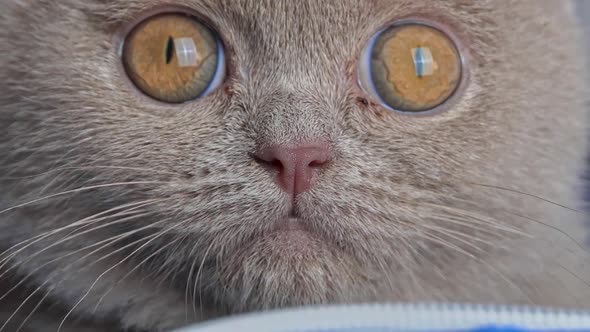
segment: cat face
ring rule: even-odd
[[[33,279],[61,290],[66,271],[85,265],[66,278],[74,284],[63,298],[73,304],[107,270],[79,307],[93,307],[109,286],[134,284],[133,290],[121,290],[119,298],[131,298],[141,291],[137,279],[153,280],[181,298],[227,312],[313,303],[434,299],[579,304],[573,296],[557,298],[535,290],[534,282],[513,259],[542,260],[541,268],[554,269],[553,253],[538,253],[547,242],[528,240],[530,236],[562,237],[533,221],[538,218],[560,229],[579,230],[572,213],[507,189],[546,197],[574,206],[579,203],[575,185],[583,166],[585,126],[583,59],[569,2],[541,1],[231,1],[37,0],[9,2],[0,24],[0,40],[8,46],[0,61],[0,148],[6,184],[0,202],[6,209],[23,202],[44,198],[0,214],[1,236],[11,245],[62,227],[63,231],[52,233],[14,255],[12,264],[24,274],[49,261]],[[376,34],[402,20],[424,21],[440,30],[457,48],[462,74],[454,93],[433,112],[407,114],[393,110],[360,85],[363,56]],[[178,104],[153,99],[134,83],[124,64],[124,44],[136,24],[162,13],[185,13],[210,29],[222,52],[223,79],[205,95]],[[555,250],[570,248],[573,240],[560,241]],[[481,289],[481,283],[501,285],[496,290]],[[133,306],[109,301],[109,294],[104,302],[113,307]],[[145,297],[144,306],[159,300]],[[517,284],[516,292],[505,279]]]

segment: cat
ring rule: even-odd
[[[479,1],[333,0],[3,0],[0,13],[0,222],[1,323],[8,332],[23,327],[33,332],[88,328],[165,331],[203,320],[238,313],[314,304],[389,301],[444,301],[535,305],[590,309],[590,262],[582,178],[588,146],[588,89],[582,31],[573,1],[483,0]],[[364,52],[377,32],[403,22],[430,22],[455,44],[462,72],[459,86],[437,111],[409,114],[387,106],[359,82]],[[137,88],[122,61],[126,38],[141,21],[169,11],[188,14],[208,27],[220,41],[218,61],[226,72],[216,89],[182,104],[156,100]],[[166,49],[168,60],[181,55],[172,49],[180,43],[171,39]]]

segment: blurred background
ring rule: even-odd
[[[586,43],[588,46],[589,53],[590,51],[590,0],[577,0],[580,11],[580,15],[584,24],[587,33],[585,34],[586,38]],[[588,55],[589,60],[588,61],[590,64],[590,52]]]

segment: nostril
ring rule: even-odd
[[[315,160],[313,160],[309,165],[309,167],[313,168],[317,168],[324,167],[327,161]]]
[[[298,160],[302,167],[307,167],[315,169],[324,167],[331,161],[332,157],[332,153],[330,148],[326,145],[311,145],[313,146],[304,147],[300,148],[298,152]]]
[[[276,158],[268,158],[268,156],[263,153],[257,153],[251,155],[252,159],[257,163],[267,168],[270,168],[278,170],[283,170],[284,166],[280,159]]]
[[[271,166],[276,169],[280,171],[281,170],[283,170],[284,166],[282,162],[278,159],[274,159],[271,161],[266,163],[270,166]]]

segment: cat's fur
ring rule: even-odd
[[[175,0],[3,0],[0,9],[0,174],[0,230],[0,247],[3,251],[20,242],[83,219],[85,228],[72,227],[9,250],[7,289],[22,280],[26,286],[0,304],[6,318],[25,296],[42,286],[26,307],[11,319],[17,327],[47,291],[48,311],[29,320],[54,317],[57,325],[72,308],[67,325],[79,318],[97,322],[111,321],[126,327],[160,331],[221,314],[302,304],[365,301],[468,301],[590,308],[590,276],[584,215],[523,193],[531,194],[582,209],[580,180],[587,148],[587,88],[580,30],[569,1],[455,1]],[[446,24],[464,45],[470,80],[459,101],[444,112],[420,118],[384,110],[358,88],[356,73],[359,55],[369,38],[387,23],[410,15]],[[155,103],[135,90],[122,70],[116,50],[121,31],[143,13],[164,4],[184,5],[208,20],[223,39],[228,57],[228,77],[223,86],[207,97],[180,106]],[[336,155],[311,191],[298,198],[297,212],[312,234],[271,232],[274,224],[289,213],[289,199],[251,155],[259,145],[315,139],[329,139]],[[105,210],[145,201],[124,215],[124,208],[86,219]],[[129,234],[106,246],[104,239]]]

